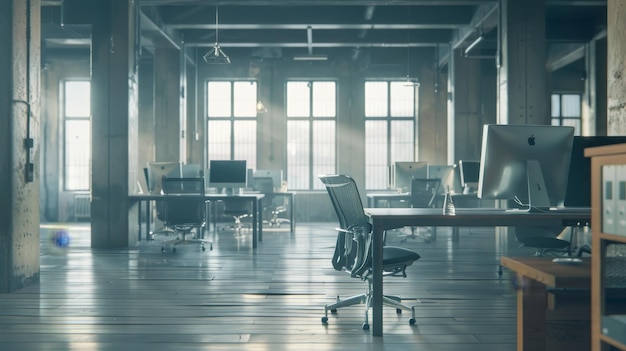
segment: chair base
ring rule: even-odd
[[[212,242],[202,239],[197,239],[195,238],[191,239],[187,239],[186,236],[191,234],[189,230],[185,232],[175,232],[181,235],[182,238],[166,241],[162,243],[161,251],[164,252],[166,251],[166,247],[168,246],[172,248],[172,252],[176,252],[176,247],[184,245],[197,245],[199,244],[202,251],[206,251],[205,243],[209,243],[209,249],[213,251],[213,246]]]
[[[328,310],[335,314],[339,308],[361,304],[365,304],[365,311],[364,322],[362,326],[364,330],[369,330],[369,309],[371,308],[372,300],[371,283],[370,288],[367,294],[360,294],[344,299],[337,296],[337,302],[333,304],[324,306],[324,316],[320,319],[323,324],[328,324]],[[383,305],[396,308],[396,313],[401,314],[402,310],[411,311],[411,318],[408,320],[410,325],[416,325],[415,312],[415,307],[406,305],[401,302],[401,298],[397,296],[387,295],[383,295]]]

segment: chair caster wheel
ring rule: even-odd
[[[409,319],[409,323],[410,325],[414,325],[416,324],[416,320],[414,318],[410,318],[412,319]]]
[[[337,309],[331,309],[330,312],[334,314],[337,313]]]
[[[203,252],[206,250],[204,246],[202,246],[201,249]]]
[[[365,330],[369,330],[369,325],[368,323],[365,323],[362,325],[362,329]]]
[[[396,312],[397,314],[401,314],[402,313],[402,309],[398,308],[397,307]]]
[[[176,253],[174,252],[176,252],[176,248],[174,247],[172,250],[172,252]]]
[[[162,253],[165,253],[166,249],[165,251],[165,247],[162,247],[161,250]]]
[[[328,317],[325,316],[321,318],[322,325],[323,324],[327,324],[328,322]]]

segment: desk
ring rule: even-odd
[[[237,194],[233,195],[219,194],[205,194],[204,197],[210,203],[218,201],[228,201],[228,197],[237,197],[247,199],[252,205],[252,222],[253,248],[257,248],[257,242],[262,240],[262,213],[263,209],[262,202],[264,195],[262,194]],[[150,202],[155,201],[162,200],[165,195],[155,195],[140,194],[136,195],[129,195],[129,200],[131,204],[136,203],[138,204],[138,240],[142,241],[142,228],[141,221],[142,203],[146,203],[146,208],[145,212],[146,218],[146,240],[149,240],[150,227],[151,217]],[[207,218],[207,223],[210,223],[210,218]]]
[[[533,213],[521,211],[508,211],[490,208],[472,209],[457,209],[455,216],[443,215],[442,210],[437,208],[430,209],[412,208],[366,208],[365,213],[372,227],[372,246],[373,273],[372,330],[373,336],[382,336],[383,325],[382,312],[383,279],[382,274],[382,261],[383,231],[400,228],[407,226],[476,226],[480,227],[491,226],[573,226],[587,224],[590,220],[590,210],[561,210]]]
[[[395,193],[389,192],[391,193],[375,193],[367,194],[367,207],[374,208],[384,207],[380,204],[381,201],[407,201],[407,207],[410,207],[409,202],[411,198],[410,193]],[[390,206],[385,206],[386,207]]]
[[[553,263],[551,257],[501,257],[501,264],[518,274],[517,283],[517,350],[522,351],[560,350],[583,351],[589,350],[591,344],[590,339],[590,303],[591,269],[590,259],[584,258],[582,264],[576,265]],[[563,291],[563,295],[578,296],[576,308],[563,308],[566,312],[555,313],[557,299],[554,294],[547,293],[547,289],[575,289],[570,292]]]

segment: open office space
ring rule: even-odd
[[[10,350],[409,350],[624,350],[624,222],[620,216],[626,187],[623,179],[626,90],[626,43],[626,4],[620,0],[408,0],[404,1],[316,0],[289,1],[99,0],[0,0],[0,42],[7,44],[0,57],[0,164],[0,348]]]

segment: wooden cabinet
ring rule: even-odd
[[[623,292],[626,287],[626,144],[587,148],[584,156],[591,157],[592,227],[592,287],[591,295],[592,327],[592,351],[620,350],[626,351],[626,310],[621,306],[625,300]]]

